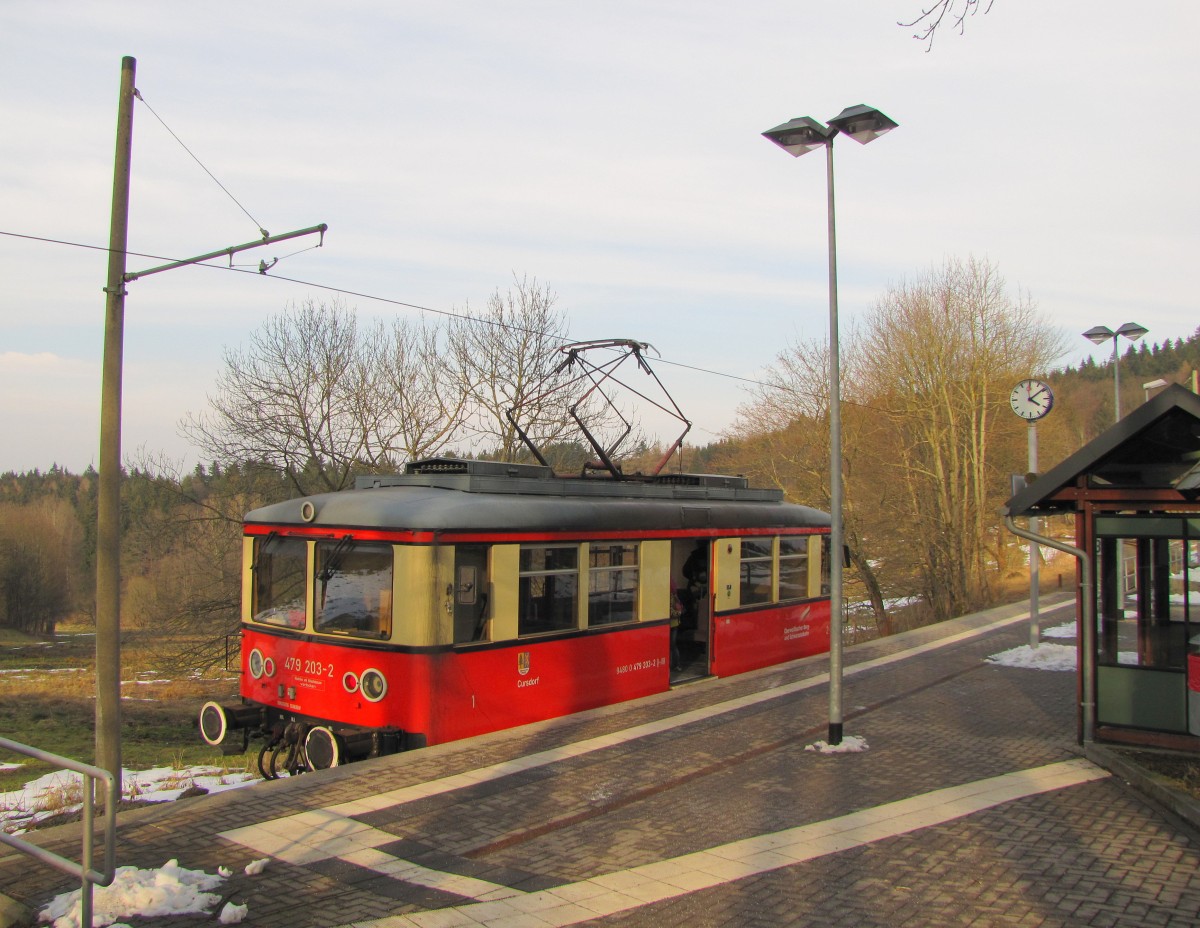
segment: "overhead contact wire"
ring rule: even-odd
[[[426,306],[336,286],[270,273],[265,274],[249,269],[252,265],[236,266],[196,263],[195,267],[263,276],[333,293],[415,310],[460,320],[478,322],[516,332],[534,335],[548,334],[504,322]],[[810,394],[790,388],[726,372],[714,370],[667,359],[659,355],[655,362],[703,374],[733,380],[751,385],[801,396],[818,397],[815,393]],[[0,230],[0,235],[47,243],[107,252],[110,248],[57,239]],[[177,260],[166,256],[127,251],[127,255],[165,261]],[[843,399],[843,403],[874,409],[878,408]],[[548,336],[564,344],[569,344],[570,340],[557,336]],[[313,246],[293,253],[299,254],[317,247]]]

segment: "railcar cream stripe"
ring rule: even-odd
[[[936,825],[943,824],[1008,802],[1108,777],[1109,773],[1082,759],[1033,768],[928,793],[832,819],[764,835],[526,895],[510,889],[476,903],[357,923],[342,928],[437,928],[441,926],[567,926],[651,904]]]

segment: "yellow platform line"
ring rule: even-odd
[[[1083,759],[1051,764],[934,791],[835,818],[743,840],[539,892],[523,894],[509,889],[508,897],[492,896],[491,900],[355,923],[341,928],[443,928],[567,926],[648,905],[831,854],[948,822],[1016,800],[1101,779],[1110,774]]]

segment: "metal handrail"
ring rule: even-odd
[[[0,737],[0,749],[29,757],[83,774],[85,778],[84,785],[82,862],[78,864],[45,849],[0,831],[0,843],[6,844],[53,867],[81,878],[81,926],[92,926],[92,885],[109,886],[115,877],[115,838],[116,812],[119,798],[117,782],[111,772]],[[95,783],[97,779],[105,781],[104,822],[104,868],[100,871],[93,869],[94,847],[94,809]]]

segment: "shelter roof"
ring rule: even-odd
[[[1080,500],[1087,498],[1127,498],[1132,501],[1145,498],[1148,491],[1167,491],[1151,495],[1157,499],[1195,500],[1200,484],[1200,397],[1178,384],[1173,384],[1010,498],[1003,509],[1007,515],[1020,516],[1075,511]]]

